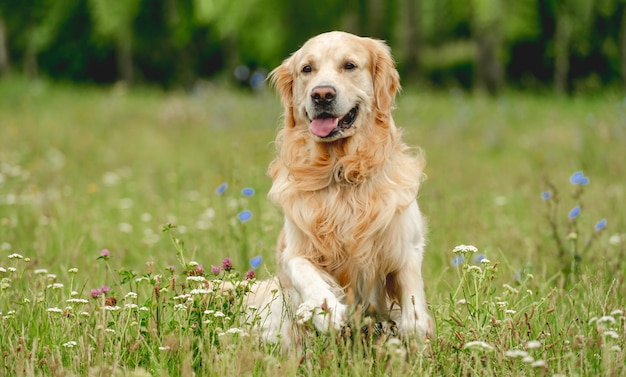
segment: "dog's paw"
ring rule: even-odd
[[[406,315],[403,314],[402,319],[398,325],[398,332],[401,337],[416,337],[421,341],[434,338],[434,322],[427,312],[418,313],[416,310]]]
[[[333,299],[331,304],[329,304],[329,300],[325,300],[322,304],[316,304],[310,301],[305,302],[300,305],[296,312],[296,321],[300,324],[304,324],[311,321],[316,329],[321,332],[326,333],[332,329],[339,330],[344,326],[346,322],[347,306]]]

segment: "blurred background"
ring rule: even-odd
[[[479,89],[494,94],[506,88],[564,93],[590,92],[608,88],[623,88],[626,71],[626,0],[319,0],[313,2],[282,0],[0,0],[0,75],[23,75],[30,78],[45,77],[53,80],[106,84],[118,82],[188,89],[208,80],[235,81],[246,87],[260,88],[267,73],[311,36],[328,30],[342,30],[386,40],[392,46],[405,86],[458,87],[470,90]]]

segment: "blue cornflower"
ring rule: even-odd
[[[247,188],[243,188],[241,191],[242,195],[247,196],[249,197],[254,195],[255,193],[255,192],[254,188],[249,188],[249,187]]]
[[[245,222],[251,219],[252,215],[251,211],[247,210],[244,210],[237,215],[238,219],[242,222]]]
[[[457,266],[461,265],[464,261],[464,259],[465,259],[463,255],[458,255],[454,257],[451,262],[452,266]]]
[[[250,260],[250,265],[251,265],[253,269],[257,269],[259,267],[263,260],[262,256],[256,256]]]
[[[600,231],[606,228],[607,224],[607,220],[604,218],[597,223],[596,222],[595,229],[596,231]]]
[[[581,210],[579,206],[577,206],[571,209],[568,215],[568,216],[570,220],[574,220],[579,215]]]
[[[570,182],[575,185],[585,185],[589,183],[589,178],[584,176],[582,171],[576,171],[570,178]]]
[[[220,195],[224,193],[228,187],[228,183],[225,182],[221,184],[215,189],[216,194]]]
[[[543,192],[542,192],[541,196],[542,200],[546,201],[550,199],[551,197],[551,192],[549,191],[545,191]]]

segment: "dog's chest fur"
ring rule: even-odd
[[[289,181],[294,179],[287,171],[276,177],[272,191],[282,188],[281,195],[276,197],[286,216],[298,229],[297,243],[303,255],[307,255],[310,260],[333,276],[342,287],[353,289],[358,299],[367,300],[367,292],[375,289],[375,285],[384,284],[384,276],[398,269],[403,262],[404,254],[401,252],[404,232],[400,231],[402,213],[415,198],[420,176],[415,176],[411,171],[405,171],[403,179],[385,174],[376,174],[358,184],[348,184],[340,182],[333,182],[326,187],[315,191],[299,191]]]

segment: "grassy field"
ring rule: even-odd
[[[0,343],[0,375],[15,376],[157,376],[294,375],[349,376],[367,375],[462,376],[626,376],[625,358],[626,182],[626,101],[617,95],[570,98],[512,93],[494,99],[457,92],[424,93],[408,88],[399,98],[395,118],[409,144],[422,146],[427,156],[427,177],[418,199],[430,226],[424,269],[427,295],[437,326],[437,337],[428,344],[404,344],[391,339],[337,339],[328,335],[308,339],[302,355],[284,355],[275,345],[257,345],[250,325],[259,319],[244,313],[240,303],[241,293],[252,280],[244,280],[251,269],[260,280],[275,273],[274,244],[281,225],[281,213],[265,197],[271,183],[265,171],[274,153],[273,140],[282,110],[272,91],[255,94],[209,86],[191,94],[142,89],[74,87],[12,80],[0,82]],[[207,290],[206,280],[244,281],[232,294]],[[457,245],[474,245],[479,252],[452,253]],[[231,258],[233,270],[222,268],[225,257]]]

